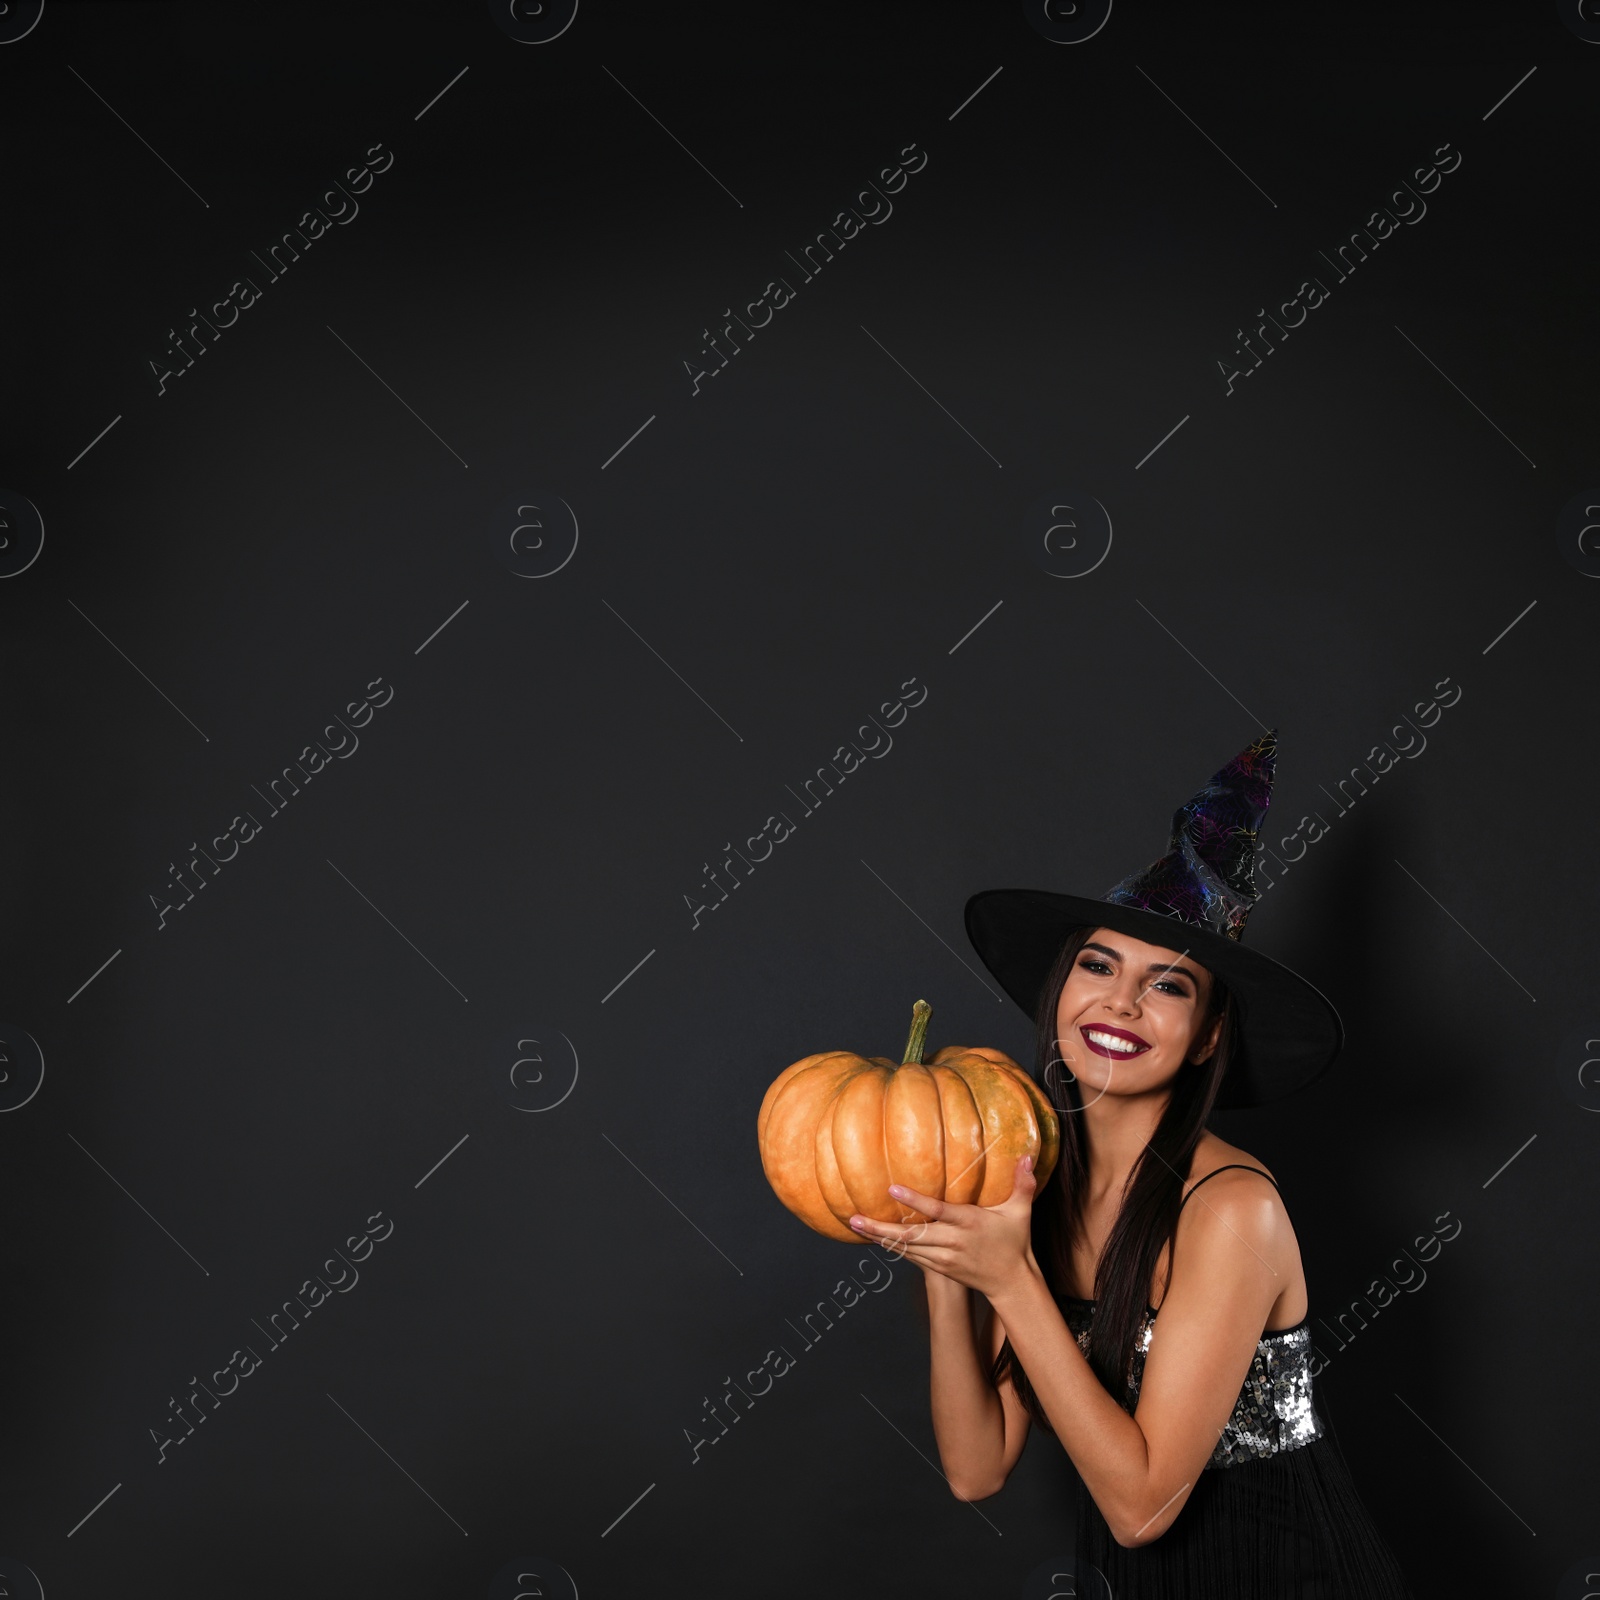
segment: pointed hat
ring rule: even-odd
[[[965,910],[966,932],[987,967],[1028,1017],[1034,1018],[1048,975],[1065,940],[1078,926],[1105,926],[1149,943],[1184,951],[1209,969],[1233,992],[1239,1021],[1237,1044],[1215,1102],[1219,1110],[1267,1103],[1308,1085],[1332,1064],[1343,1043],[1343,1027],[1333,1005],[1309,981],[1241,942],[1246,919],[1259,894],[1252,877],[1260,827],[1270,802],[1276,755],[1275,729],[1252,742],[1175,811],[1167,854],[1119,882],[1100,899],[1039,890],[988,890],[970,897]]]

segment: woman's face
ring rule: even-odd
[[[1176,949],[1151,944],[1104,927],[1093,930],[1077,956],[1059,998],[1056,1020],[1059,1058],[1078,1081],[1085,1106],[1103,1095],[1136,1095],[1167,1087],[1185,1062],[1205,1060],[1215,1048],[1221,1017],[1202,1027],[1212,982],[1211,973]]]

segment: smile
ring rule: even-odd
[[[1126,1059],[1142,1053],[1151,1048],[1150,1044],[1135,1034],[1119,1029],[1103,1027],[1081,1027],[1079,1031],[1091,1051],[1108,1059]]]

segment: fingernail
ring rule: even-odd
[[[862,1227],[862,1218],[853,1216],[850,1220],[849,1226],[858,1230]]]
[[[907,1191],[901,1186],[897,1185],[890,1185],[888,1191],[890,1194],[898,1198],[903,1197]]]

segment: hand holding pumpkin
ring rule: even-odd
[[[919,999],[902,1062],[834,1050],[803,1058],[784,1070],[765,1093],[757,1123],[763,1169],[780,1201],[809,1226],[830,1238],[851,1242],[863,1236],[848,1225],[854,1215],[890,1225],[923,1221],[922,1208],[891,1192],[891,1184],[909,1190],[913,1196],[965,1210],[1002,1208],[1016,1200],[1015,1169],[1021,1156],[1033,1157],[1032,1187],[1046,1183],[1058,1158],[1059,1130],[1051,1103],[1018,1064],[999,1050],[945,1046],[925,1065],[921,1060],[931,1007]]]
[[[850,1222],[861,1236],[876,1240],[925,1270],[938,1273],[996,1300],[1025,1276],[1033,1259],[1031,1249],[1031,1207],[1038,1187],[1031,1170],[1031,1156],[1017,1158],[1013,1191],[1003,1203],[994,1207],[954,1204],[895,1185],[888,1192],[916,1209],[924,1220],[907,1225],[886,1224],[859,1215]]]

